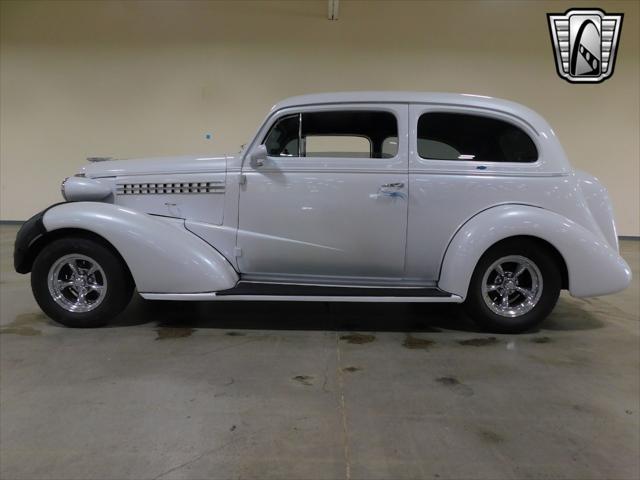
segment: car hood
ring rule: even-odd
[[[91,178],[117,177],[124,176],[187,173],[196,173],[225,172],[228,155],[220,155],[218,156],[187,156],[159,157],[93,162],[82,167],[79,173]]]

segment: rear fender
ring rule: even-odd
[[[606,241],[580,225],[556,213],[540,208],[523,205],[505,205],[487,209],[473,217],[460,228],[450,243],[443,259],[438,286],[443,290],[465,298],[471,277],[480,258],[491,246],[504,239],[519,236],[529,236],[541,239],[554,246],[563,258],[567,266],[569,290],[572,296],[583,297],[603,295],[619,291],[627,287],[631,279],[631,272],[628,265]]]
[[[126,263],[133,277],[139,293],[187,293],[210,292],[232,288],[238,282],[238,275],[226,258],[205,242],[185,229],[183,220],[152,216],[116,205],[97,202],[72,202],[52,207],[45,212],[42,218],[42,223],[47,232],[68,228],[79,229],[91,232],[104,238],[118,251]]]

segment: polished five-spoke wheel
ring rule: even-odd
[[[509,255],[501,258],[494,262],[485,272],[482,282],[482,292],[485,303],[496,314],[508,317],[517,317],[527,313],[536,306],[542,295],[543,283],[542,275],[539,269],[533,261],[521,255]]]
[[[70,254],[62,257],[51,266],[48,277],[49,292],[56,303],[70,312],[88,312],[98,307],[105,297],[107,289],[107,279],[104,271],[97,261],[85,255],[77,254]]]
[[[495,245],[486,252],[477,264],[470,283],[465,305],[467,312],[482,327],[491,331],[507,333],[517,333],[531,329],[549,314],[557,301],[562,283],[559,266],[554,261],[555,257],[550,246],[525,238],[507,240]]]
[[[131,276],[117,252],[106,243],[96,238],[69,237],[56,240],[45,246],[38,255],[34,263],[31,280],[34,295],[39,305],[48,316],[62,324],[73,327],[97,327],[105,324],[123,310],[131,298],[133,287]]]

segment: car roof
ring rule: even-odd
[[[272,112],[286,108],[305,106],[342,103],[408,103],[474,107],[503,112],[520,118],[531,124],[538,131],[548,128],[546,121],[534,111],[518,103],[498,98],[483,95],[464,93],[423,92],[409,91],[352,91],[350,92],[335,92],[319,93],[290,97],[279,102],[272,107]]]

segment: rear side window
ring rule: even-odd
[[[342,158],[394,158],[398,151],[398,129],[395,115],[389,112],[377,111],[325,111],[321,112],[307,112],[284,117],[276,122],[264,140],[269,156],[333,157]]]
[[[418,120],[417,136],[418,150],[419,156],[426,159],[447,160],[467,160],[483,162],[535,162],[538,158],[538,153],[534,143],[527,133],[515,125],[501,120],[475,115],[439,112],[424,113]]]

